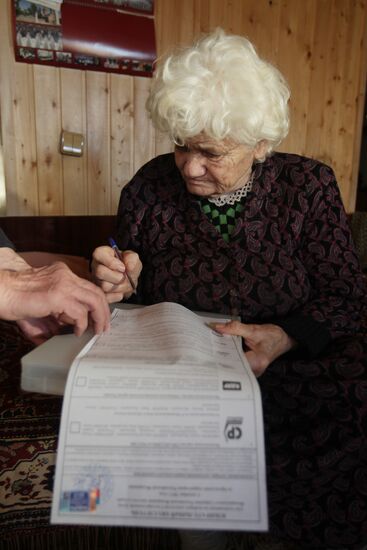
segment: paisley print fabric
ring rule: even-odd
[[[266,441],[270,532],[296,544],[301,548],[356,548],[367,539],[367,470],[366,421],[367,393],[366,284],[358,261],[333,171],[326,165],[305,157],[277,153],[256,166],[253,187],[246,199],[243,211],[237,216],[231,238],[228,244],[201,210],[196,197],[188,194],[171,154],[157,157],[142,168],[122,192],[118,214],[118,242],[121,247],[136,250],[144,263],[136,300],[145,304],[172,300],[194,310],[239,314],[245,323],[275,323],[282,327],[301,344],[296,352],[288,353],[271,364],[259,381],[262,394]]]

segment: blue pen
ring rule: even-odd
[[[114,251],[116,258],[118,258],[124,264],[123,259],[120,251],[115,241],[111,236],[108,240],[111,247]],[[127,270],[126,269],[125,274],[133,290],[133,293],[136,293],[136,287],[132,279]]]

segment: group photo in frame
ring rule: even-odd
[[[18,62],[35,63],[72,68],[129,74],[150,77],[153,71],[153,65],[156,55],[154,20],[154,0],[12,0],[15,57]]]

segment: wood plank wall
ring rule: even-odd
[[[103,215],[115,213],[121,189],[142,164],[157,154],[171,150],[168,140],[153,129],[146,115],[144,105],[151,79],[106,73],[15,63],[13,55],[10,16],[10,0],[0,0],[0,108],[7,196],[7,215]],[[277,65],[289,82],[292,91],[291,106],[291,132],[279,149],[316,157],[334,166],[346,208],[351,213],[355,208],[361,130],[366,80],[366,38],[367,6],[365,0],[155,0],[155,15],[158,53],[162,54],[173,45],[190,43],[195,36],[220,26],[230,32],[244,35],[253,41],[261,55]],[[85,155],[80,158],[63,156],[58,152],[61,129],[85,134],[87,143]]]

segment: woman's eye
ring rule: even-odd
[[[189,152],[197,153],[208,159],[213,160],[220,159],[223,155],[220,153],[216,153],[216,152],[198,149],[192,149],[187,145],[179,145],[175,144],[175,150],[182,153],[191,153]]]
[[[189,147],[186,145],[176,145],[175,147],[177,151],[184,152],[189,152]]]
[[[222,155],[218,153],[215,153],[207,151],[203,153],[204,155],[205,156],[210,159],[219,159]]]

